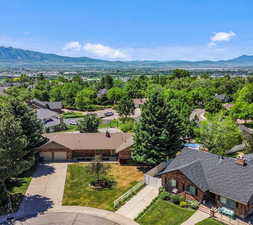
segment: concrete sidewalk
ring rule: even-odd
[[[117,210],[116,213],[127,217],[131,219],[135,219],[147,206],[149,206],[153,199],[157,197],[159,193],[159,189],[158,188],[147,185],[131,199],[124,205]]]
[[[210,217],[210,215],[206,213],[199,210],[197,210],[190,218],[180,225],[192,225],[196,224],[201,221]]]

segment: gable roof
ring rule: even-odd
[[[241,166],[235,163],[235,159],[233,158],[224,157],[223,160],[220,156],[206,152],[204,152],[197,150],[186,148],[182,150],[182,153],[177,156],[160,174],[169,173],[167,172],[178,170],[183,171],[186,177],[187,177],[202,190],[208,190],[211,192],[225,197],[242,203],[247,204],[252,201],[253,189],[253,163],[250,163],[246,166]]]
[[[127,133],[114,133],[110,134],[110,137],[107,137],[105,133],[49,133],[42,135],[45,137],[49,139],[48,142],[52,142],[52,141],[59,144],[60,145],[64,146],[70,150],[115,150],[121,146],[128,141],[129,138],[131,138],[131,135]],[[117,151],[118,152],[123,150],[126,148],[122,148]]]
[[[197,161],[190,162],[190,163],[166,170],[166,173],[175,171],[179,170],[181,172],[197,186],[203,191],[207,191],[208,189],[208,184],[205,176],[204,171],[201,164],[199,160],[195,160]]]
[[[43,120],[49,119],[53,117],[57,117],[58,115],[59,114],[55,112],[48,109],[40,108],[36,110],[37,116],[38,119]]]
[[[59,102],[57,102],[41,101],[37,99],[34,99],[30,102],[33,104],[37,105],[41,107],[47,108],[53,110],[62,109],[62,107],[63,107],[61,102],[57,101]]]

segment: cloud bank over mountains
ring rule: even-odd
[[[86,43],[83,45],[79,44],[81,43],[77,41],[71,41],[73,42],[69,42],[64,46],[63,50],[73,50],[80,51],[82,50],[90,54],[96,56],[94,57],[99,57],[111,59],[125,59],[129,58],[128,55],[121,50],[119,49],[115,49],[111,47],[101,44]]]

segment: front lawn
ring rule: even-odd
[[[220,223],[220,222],[210,218],[209,218],[207,219],[206,219],[196,224],[197,225],[223,225],[223,223]]]
[[[136,184],[143,179],[143,173],[134,166],[122,166],[118,164],[110,164],[111,168],[109,172],[110,176],[112,176],[116,183],[112,188],[108,189],[96,190],[89,186],[92,176],[88,173],[87,168],[87,164],[79,164],[73,164],[68,166],[67,174],[64,193],[63,201],[63,205],[68,205],[85,206],[104,209],[109,210],[114,210],[113,205],[114,200],[115,200]]]
[[[151,206],[144,214],[144,215],[138,218],[137,221],[140,225],[180,225],[190,217],[192,216],[192,215],[195,211],[191,209],[182,208],[168,201],[167,201],[160,198],[155,202],[151,205]]]

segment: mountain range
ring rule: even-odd
[[[202,61],[155,61],[109,61],[97,59],[86,57],[72,57],[62,56],[54,54],[43,53],[35,51],[21,49],[9,47],[0,47],[0,68],[24,68],[28,69],[33,68],[62,68],[60,67],[68,68],[70,67],[74,69],[77,68],[154,68],[165,69],[182,67],[189,68],[222,68],[253,67],[253,56],[247,55],[243,55],[233,59],[228,60],[212,61],[208,60]]]

